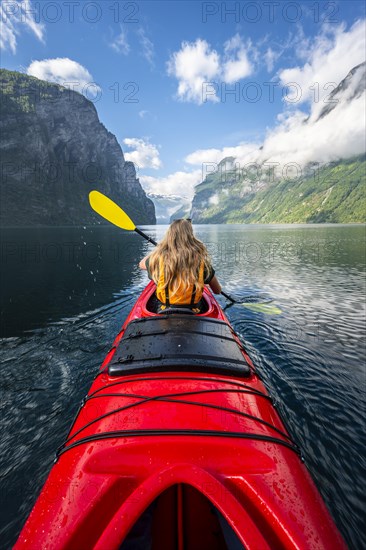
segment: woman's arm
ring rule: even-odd
[[[221,286],[216,276],[217,275],[214,275],[211,280],[209,284],[210,287],[212,291],[216,294],[220,294],[222,289],[221,290]]]

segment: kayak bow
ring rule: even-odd
[[[239,549],[346,549],[345,545],[314,483],[301,459],[298,448],[289,435],[251,361],[218,303],[208,289],[204,291],[205,311],[197,316],[183,309],[158,315],[152,311],[155,286],[151,281],[137,301],[116,338],[82,404],[65,442],[58,451],[56,461],[16,544],[15,549],[129,549],[200,550]]]

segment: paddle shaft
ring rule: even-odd
[[[238,303],[238,301],[234,299],[226,293],[225,292],[221,290],[221,293],[222,295],[233,303]]]
[[[144,238],[149,242],[154,245],[157,246],[158,243],[157,242],[142,231],[139,228],[135,227],[134,231],[138,233],[138,234]]]

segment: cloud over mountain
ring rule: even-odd
[[[297,47],[301,49],[301,56],[305,61],[303,65],[284,69],[279,72],[280,83],[284,86],[293,81],[301,91],[296,102],[300,104],[308,101],[312,103],[312,109],[316,109],[316,104],[321,103],[347,74],[354,67],[365,61],[366,43],[366,35],[365,20],[358,20],[347,32],[344,25],[323,25],[321,31],[311,43],[305,37]]]
[[[68,58],[54,58],[52,59],[46,59],[38,61],[33,61],[26,70],[27,74],[46,81],[56,83],[85,95],[91,100],[101,92],[100,88],[94,81],[92,76],[86,68],[77,62]]]
[[[228,156],[234,156],[241,167],[249,163],[272,163],[282,170],[284,166],[290,163],[297,165],[296,171],[302,171],[309,162],[325,163],[363,153],[365,149],[365,131],[364,122],[366,117],[365,66],[366,37],[365,28],[365,20],[357,21],[347,32],[342,25],[335,28],[324,26],[312,45],[303,39],[303,64],[290,69],[283,69],[279,74],[280,82],[284,85],[292,81],[300,91],[295,102],[288,95],[284,100],[284,111],[277,116],[277,122],[273,127],[268,129],[262,146],[252,143],[242,143],[235,147],[225,147],[221,150],[215,149],[198,150],[185,157],[188,163],[196,165],[206,162],[216,162]]]
[[[177,171],[165,177],[155,177],[144,175],[140,175],[139,179],[145,191],[150,194],[175,195],[191,199],[194,194],[194,187],[202,181],[202,169],[197,169],[189,172],[183,171]]]
[[[162,164],[160,159],[158,147],[142,139],[134,138],[126,138],[122,141],[126,146],[132,150],[125,153],[126,160],[131,161],[135,164],[137,169],[140,168],[148,168],[157,169],[161,168]]]

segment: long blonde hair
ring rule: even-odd
[[[172,296],[182,288],[196,284],[197,291],[202,292],[204,284],[198,281],[198,273],[202,260],[207,271],[211,265],[207,250],[204,244],[194,236],[191,222],[188,220],[180,219],[172,222],[163,239],[149,257],[149,267],[152,278],[157,284],[159,277],[159,270],[160,258],[163,258],[165,282],[165,288],[168,287]]]

